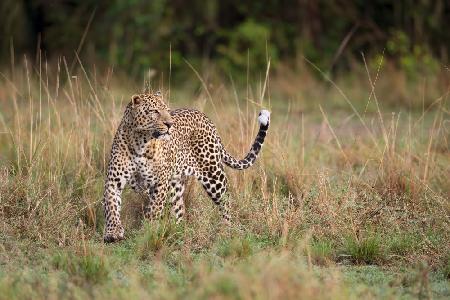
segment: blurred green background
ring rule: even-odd
[[[142,78],[142,74],[149,68],[168,73],[170,63],[172,75],[182,76],[187,70],[184,58],[195,65],[208,65],[227,76],[231,74],[239,79],[250,68],[253,74],[264,73],[269,57],[273,69],[287,66],[294,69],[305,57],[323,70],[332,74],[350,69],[355,65],[362,64],[361,52],[371,62],[378,62],[381,57],[411,75],[446,70],[450,52],[450,2],[442,0],[406,0],[396,1],[378,0],[366,1],[362,0],[350,1],[343,0],[253,1],[228,0],[190,1],[92,0],[79,1],[60,0],[2,0],[0,6],[0,62],[5,66],[10,65],[12,50],[18,62],[26,53],[31,60],[35,59],[40,48],[48,62],[64,55],[71,63],[75,58],[76,51],[84,63],[102,66],[110,66],[135,78]]]

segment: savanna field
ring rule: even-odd
[[[231,203],[232,226],[225,226],[216,207],[194,179],[190,179],[186,193],[186,222],[175,225],[169,207],[163,220],[151,224],[143,221],[142,210],[145,199],[129,189],[124,191],[122,217],[126,239],[116,244],[103,244],[104,215],[101,203],[105,170],[113,137],[130,96],[143,90],[143,84],[123,77],[109,69],[102,72],[84,65],[73,72],[64,59],[53,64],[24,62],[22,66],[4,68],[0,75],[0,299],[145,299],[360,299],[448,299],[450,295],[450,148],[449,71],[412,78],[390,65],[358,68],[331,78],[305,63],[297,73],[283,68],[238,81],[193,68],[190,82],[177,82],[164,74],[151,80],[152,89],[161,90],[172,108],[189,107],[203,111],[214,121],[228,151],[240,159],[246,154],[257,132],[257,115],[262,107],[271,110],[271,125],[261,156],[252,168],[240,172],[225,168],[230,181],[228,196]]]

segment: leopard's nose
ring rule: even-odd
[[[174,122],[168,121],[164,122],[164,123],[168,128],[169,129],[172,127],[173,123]]]

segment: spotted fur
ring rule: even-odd
[[[144,217],[152,221],[160,217],[168,195],[171,194],[172,211],[178,223],[182,220],[185,212],[183,194],[187,177],[194,176],[202,185],[209,196],[218,207],[225,221],[230,223],[230,217],[228,203],[223,196],[227,188],[227,179],[222,162],[235,169],[241,170],[250,167],[255,161],[263,144],[270,121],[270,112],[262,110],[258,118],[260,126],[257,136],[249,152],[244,159],[238,160],[228,153],[222,143],[215,126],[203,112],[191,109],[182,109],[170,110],[164,102],[161,93],[152,94],[147,93],[133,96],[125,111],[124,116],[114,137],[106,179],[103,203],[106,221],[104,236],[104,242],[113,242],[124,238],[124,229],[120,220],[121,194],[126,184],[130,184],[133,189],[146,195],[147,201],[144,210]]]

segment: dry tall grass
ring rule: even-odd
[[[450,195],[449,115],[447,93],[434,101],[432,107],[418,112],[408,111],[389,112],[382,109],[384,104],[376,92],[376,83],[369,78],[369,88],[360,92],[365,98],[350,99],[337,85],[331,89],[347,107],[341,104],[336,107],[334,100],[316,100],[330,96],[330,92],[311,91],[291,99],[270,98],[271,92],[287,85],[278,79],[242,93],[231,86],[220,83],[204,84],[200,92],[192,93],[172,88],[170,103],[171,107],[190,106],[205,111],[216,124],[227,149],[239,157],[245,154],[256,133],[256,117],[261,105],[272,110],[272,122],[262,156],[254,167],[244,172],[228,171],[233,218],[232,228],[224,230],[216,209],[193,180],[187,190],[187,219],[182,235],[181,253],[200,253],[214,247],[220,237],[249,235],[294,255],[304,255],[310,263],[326,264],[349,261],[353,263],[408,264],[425,261],[435,269],[448,264]],[[15,68],[13,73],[1,74],[0,95],[0,219],[3,261],[13,259],[19,243],[40,247],[79,247],[81,240],[100,242],[103,225],[101,202],[105,166],[114,132],[121,118],[125,104],[136,90],[135,85],[123,83],[109,73],[101,77],[82,68],[76,75],[70,74],[63,59],[54,69],[45,64]],[[244,288],[254,283],[255,276],[247,276],[245,264],[234,273],[235,277],[227,279],[226,271],[212,275],[200,265],[194,283],[212,277],[213,282],[231,281],[230,287],[214,286],[205,290],[196,290],[205,298],[215,295],[215,289],[237,289],[246,298],[253,298],[261,287],[275,297],[288,297],[296,289],[298,277],[292,277],[294,265],[273,263],[275,274],[266,273],[264,259],[256,256],[251,260],[257,275],[255,290]],[[142,227],[141,221],[142,197],[125,191],[123,217],[128,235],[132,235]],[[163,234],[160,247],[157,239],[151,239],[156,248],[148,248],[148,242],[141,243],[141,251],[164,253],[161,249],[174,250]],[[328,284],[317,289],[313,287],[304,292],[326,297],[332,293],[321,294]],[[287,280],[292,289],[284,290],[277,280]],[[268,281],[276,286],[268,289]],[[316,93],[314,100],[307,97]],[[279,259],[270,256],[269,261]]]

